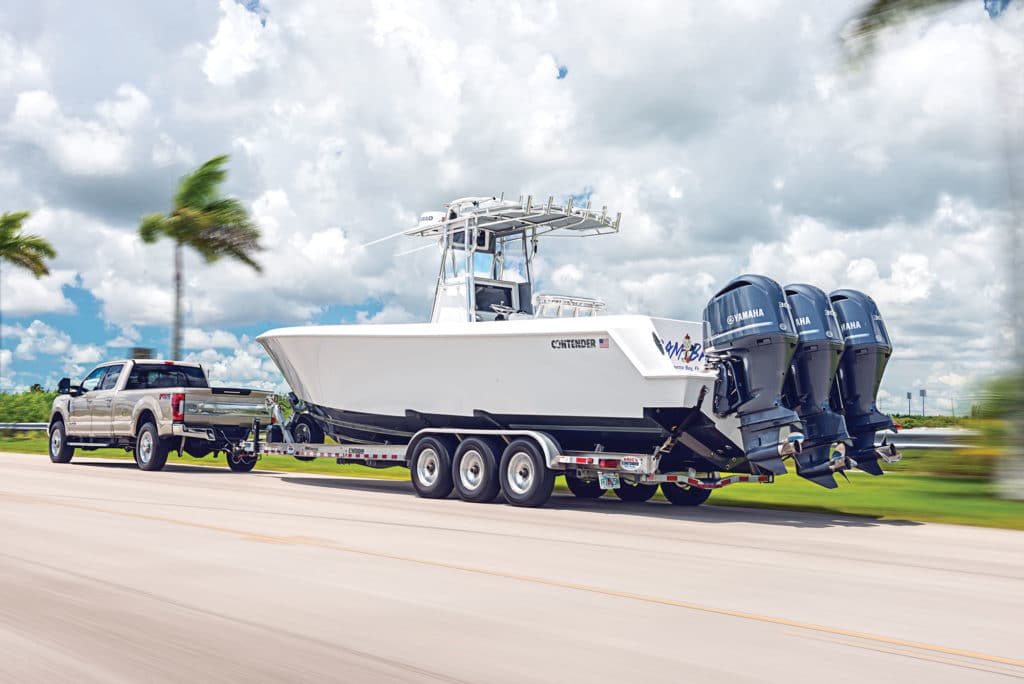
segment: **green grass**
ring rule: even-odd
[[[915,520],[1024,530],[1024,502],[1011,502],[995,498],[989,479],[982,477],[955,477],[924,474],[932,470],[945,471],[956,456],[949,452],[910,452],[906,463],[898,465],[884,477],[873,477],[857,472],[851,474],[849,483],[839,477],[839,490],[828,491],[794,475],[782,476],[772,485],[736,485],[713,492],[710,504],[863,516],[884,520]],[[261,460],[258,469],[399,480],[408,480],[408,473],[405,468],[373,469],[357,465],[337,465],[325,458],[303,463],[290,457],[268,456]],[[0,437],[0,450],[46,455],[48,441],[42,436]],[[91,452],[76,452],[76,456],[127,459],[132,458],[122,450],[103,449]],[[173,455],[169,462],[226,467],[224,459],[196,459],[186,456],[179,460]],[[565,491],[564,483],[559,479],[557,489]]]

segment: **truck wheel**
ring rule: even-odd
[[[56,463],[66,463],[70,462],[75,451],[74,447],[68,446],[66,432],[63,421],[57,420],[51,427],[49,442],[49,454],[51,462]]]
[[[567,472],[565,476],[566,483],[571,492],[578,498],[591,499],[595,499],[601,497],[604,493],[597,479],[581,479]]]
[[[619,488],[614,490],[616,495],[624,502],[644,502],[650,499],[657,491],[659,485],[637,484],[633,484],[622,480]]]
[[[227,452],[226,459],[230,469],[234,472],[250,472],[256,464],[257,460],[257,456],[248,456]]]
[[[460,498],[469,502],[484,503],[492,501],[499,495],[501,485],[498,472],[498,458],[495,450],[489,441],[476,438],[468,438],[463,441],[456,450],[453,460],[452,474],[455,488]]]
[[[445,498],[450,494],[453,488],[452,467],[452,460],[449,448],[443,441],[434,437],[424,437],[416,443],[410,464],[411,481],[418,495],[425,498]]]
[[[134,454],[137,465],[141,470],[150,471],[159,471],[164,467],[170,450],[169,442],[160,438],[156,425],[150,421],[142,427],[137,436]]]
[[[308,414],[302,414],[295,419],[292,428],[292,435],[296,442],[301,443],[323,444],[325,440],[325,436],[321,427]],[[316,459],[316,457],[304,456],[294,456],[298,460],[308,462]]]
[[[698,506],[704,503],[710,496],[711,490],[668,482],[664,482],[661,486],[662,492],[668,501],[674,505],[691,506]]]
[[[555,472],[548,468],[542,453],[538,446],[531,439],[515,439],[504,449],[499,470],[502,489],[509,503],[516,506],[535,507],[540,506],[547,502],[553,492]]]

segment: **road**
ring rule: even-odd
[[[697,509],[556,496],[543,510],[418,499],[406,482],[348,479],[289,473],[234,474],[226,470],[174,464],[159,473],[140,472],[129,462],[82,459],[58,466],[39,456],[0,454],[0,682],[276,681],[403,682],[843,682],[982,682],[1024,677],[1024,532],[707,506]]]

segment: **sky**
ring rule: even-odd
[[[1006,178],[1024,137],[1024,2],[974,1],[882,34],[874,58],[854,65],[844,61],[836,36],[860,4],[737,0],[674,2],[337,3],[326,0],[106,0],[11,0],[0,5],[0,211],[30,210],[24,230],[49,238],[60,252],[41,281],[5,266],[0,273],[0,390],[9,391],[85,374],[95,362],[124,356],[132,345],[170,353],[172,245],[143,245],[136,235],[140,215],[168,210],[177,179],[217,153],[232,155],[226,191],[244,202],[263,231],[262,276],[241,265],[186,256],[185,358],[202,362],[216,383],[281,389],[281,377],[253,338],[277,325],[404,322],[428,319],[438,255],[409,238],[365,244],[414,225],[420,213],[467,195],[585,197],[623,215],[620,235],[555,243],[538,257],[539,289],[603,298],[611,311],[698,320],[709,297],[735,275],[760,272],[779,281],[861,289],[876,299],[896,345],[880,397],[885,410],[906,409],[905,392],[927,388],[929,412],[965,411],[980,380],[1006,368],[1010,341],[1008,236],[1013,196]]]

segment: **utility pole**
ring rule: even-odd
[[[925,415],[925,405],[926,389],[920,389],[921,407],[921,416],[924,417]]]

